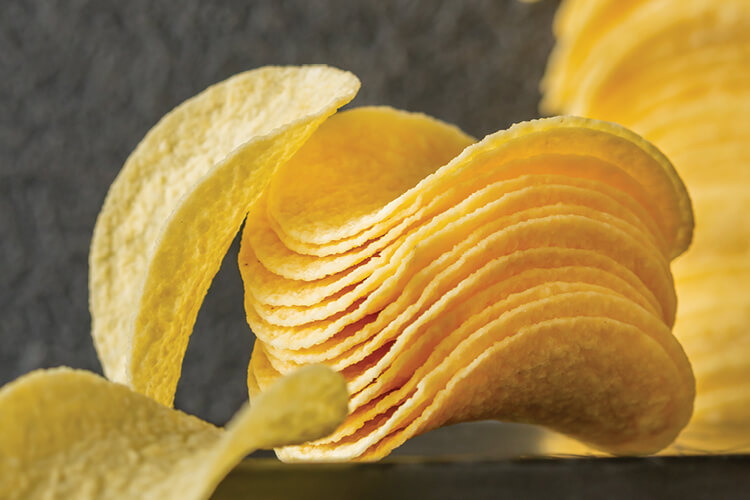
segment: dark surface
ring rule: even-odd
[[[307,465],[286,465],[266,460],[248,460],[235,469],[218,488],[212,499],[219,500],[243,498],[286,499],[364,500],[371,499],[502,499],[517,500],[526,498],[564,500],[593,499],[627,500],[642,499],[747,499],[750,456],[725,456],[721,457],[680,457],[637,459],[524,459],[498,461],[439,459],[427,461],[405,459],[392,459],[375,464]]]
[[[109,186],[130,151],[163,114],[188,97],[237,72],[269,64],[325,63],[352,70],[364,83],[354,105],[381,104],[428,113],[454,123],[477,137],[536,116],[537,86],[552,40],[550,24],[557,2],[550,0],[531,5],[512,0],[416,1],[204,1],[1,0],[0,5],[0,385],[34,368],[64,365],[100,371],[89,334],[90,322],[87,303],[87,254],[95,219]],[[176,401],[178,407],[217,423],[224,423],[246,398],[245,376],[252,338],[244,319],[235,243],[207,297],[192,338]]]

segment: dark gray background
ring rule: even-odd
[[[36,368],[64,365],[101,371],[89,335],[90,321],[87,302],[87,254],[95,219],[109,186],[130,151],[160,117],[183,100],[237,72],[269,64],[325,63],[353,71],[364,83],[354,105],[381,104],[432,114],[479,137],[537,115],[538,84],[552,41],[550,27],[556,1],[526,4],[511,0],[438,1],[430,0],[333,1],[200,1],[2,0],[0,7],[0,385]],[[253,339],[244,319],[241,281],[236,266],[236,241],[202,307],[188,351],[175,406],[219,424],[225,422],[246,398],[245,374]]]

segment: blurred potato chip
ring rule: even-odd
[[[750,3],[744,0],[713,2],[699,0],[603,1],[567,0],[561,3],[556,20],[556,43],[541,86],[544,94],[540,108],[549,113],[574,113],[619,123],[636,131],[660,148],[674,163],[691,192],[695,209],[696,235],[692,249],[675,261],[673,268],[680,304],[674,333],[686,348],[696,373],[697,393],[694,417],[677,442],[668,452],[743,452],[750,446],[750,424],[746,417],[750,401],[750,336],[747,328],[750,306],[747,286],[750,269],[750,228],[746,212],[750,195],[750,157],[747,146],[750,142]],[[557,453],[580,449],[556,437],[547,438],[542,448]]]

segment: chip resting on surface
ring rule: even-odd
[[[674,332],[689,356],[696,374],[697,392],[693,419],[670,452],[747,452],[750,448],[750,305],[748,287],[750,272],[750,223],[746,213],[750,202],[750,3],[745,0],[710,1],[700,0],[603,0],[599,1],[567,0],[561,3],[555,22],[556,42],[542,84],[542,111],[552,114],[571,113],[618,122],[644,136],[667,154],[690,190],[696,217],[696,237],[691,249],[674,263],[673,269],[680,305]],[[543,450],[563,454],[574,448],[559,438],[548,438]]]
[[[335,429],[347,413],[347,395],[342,378],[325,366],[308,366],[281,380],[249,406],[241,409],[224,429],[164,406],[119,384],[115,384],[89,372],[61,368],[32,372],[0,389],[0,499],[116,499],[129,498],[169,500],[207,499],[226,474],[247,454],[257,449],[304,442],[325,435]]]

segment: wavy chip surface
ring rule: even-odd
[[[324,66],[300,67],[267,67],[239,74],[202,92],[170,112],[149,132],[128,159],[110,189],[96,224],[90,254],[90,300],[94,343],[107,378],[125,384],[171,407],[184,354],[201,302],[251,204],[264,191],[277,165],[286,162],[326,118],[356,95],[360,81],[351,73]]]
[[[0,499],[122,499],[187,500],[208,498],[223,477],[247,454],[257,449],[304,442],[327,434],[335,429],[347,413],[347,394],[341,377],[326,367],[310,366],[280,380],[249,407],[242,408],[224,429],[164,406],[147,397],[88,372],[63,368],[32,372],[0,389]]]
[[[471,145],[462,133],[426,117],[384,108],[364,108],[341,112],[324,123],[270,182],[268,193],[252,206],[244,231],[239,261],[245,284],[248,321],[257,338],[248,374],[251,398],[261,393],[280,376],[307,363],[325,363],[346,377],[350,398],[350,415],[335,433],[317,442],[277,450],[283,460],[375,460],[383,457],[410,437],[449,423],[486,418],[541,424],[575,436],[613,454],[654,453],[670,443],[691,415],[694,384],[690,365],[671,332],[677,306],[668,262],[690,244],[692,225],[691,203],[678,176],[660,152],[634,134],[611,124],[569,117],[522,123]],[[328,197],[326,186],[343,199],[339,205]]]
[[[668,155],[690,189],[695,209],[697,232],[692,249],[674,263],[674,273],[680,304],[674,331],[690,357],[696,375],[697,391],[694,416],[673,451],[688,452],[742,452],[750,449],[750,296],[747,292],[750,274],[750,224],[747,215],[750,197],[750,2],[739,0],[715,2],[700,0],[603,0],[599,1],[567,0],[561,4],[555,23],[557,41],[542,84],[544,95],[541,108],[548,113],[571,113],[618,122],[646,137]],[[574,449],[569,444],[548,446],[551,451],[568,451]]]
[[[107,377],[120,385],[87,373],[65,369],[33,373],[0,389],[0,498],[206,498],[225,473],[251,449],[273,446],[282,460],[376,460],[418,433],[466,420],[495,419],[544,425],[613,454],[646,454],[668,446],[688,421],[693,408],[694,382],[690,364],[671,331],[677,303],[669,263],[690,245],[693,226],[691,200],[670,162],[654,146],[619,125],[568,116],[522,123],[477,142],[456,128],[424,115],[377,106],[334,113],[355,95],[360,82],[352,74],[324,66],[261,68],[232,78],[179,105],[152,129],[131,155],[107,196],[92,241],[90,289],[94,341]],[[240,411],[225,431],[171,409],[184,353],[203,296],[244,219],[240,263],[248,321],[257,337],[248,371],[251,407]]]

